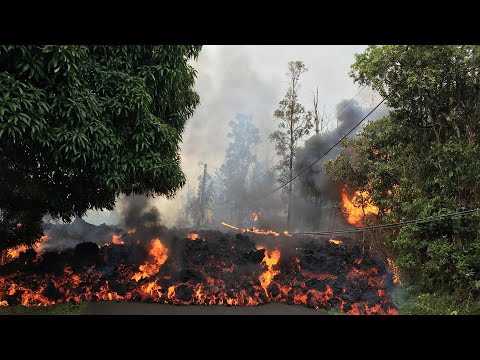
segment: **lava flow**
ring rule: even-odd
[[[394,285],[388,264],[372,257],[358,246],[344,241],[341,246],[326,239],[313,240],[295,235],[287,238],[273,247],[261,243],[270,235],[247,234],[226,234],[216,231],[202,230],[201,235],[187,231],[169,231],[151,240],[142,240],[138,233],[128,232],[113,237],[111,242],[101,246],[91,242],[78,243],[75,248],[47,252],[27,250],[0,266],[0,306],[20,305],[31,306],[49,305],[64,302],[99,301],[137,301],[184,305],[219,305],[252,306],[273,302],[304,305],[311,308],[338,311],[351,314],[396,314],[396,309],[389,294]],[[45,249],[53,249],[44,238]],[[191,241],[195,238],[203,241]]]
[[[343,188],[341,196],[343,208],[347,216],[347,222],[360,228],[363,217],[373,214],[377,215],[379,211],[378,207],[373,204],[368,191],[355,191],[355,194],[352,199],[350,199],[345,188]]]
[[[280,236],[280,233],[272,230],[261,230],[255,227],[251,229],[245,228],[239,228],[224,222],[221,222],[221,224],[227,227],[237,230],[241,231],[243,233],[248,232],[246,233],[251,233],[261,235],[272,235],[277,237]],[[284,232],[286,236],[291,236],[287,233],[289,232]]]

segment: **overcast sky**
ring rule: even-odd
[[[300,100],[307,110],[312,107],[313,92],[318,85],[320,107],[331,117],[335,114],[335,105],[345,99],[350,99],[358,92],[359,88],[348,75],[355,54],[363,51],[367,47],[362,45],[346,46],[331,46],[292,45],[287,46],[255,45],[216,46],[208,45],[203,47],[197,61],[192,63],[198,71],[196,89],[200,96],[201,102],[194,115],[187,124],[181,147],[183,169],[188,178],[188,186],[193,190],[197,185],[197,178],[203,169],[197,165],[199,161],[207,162],[210,174],[220,166],[223,160],[227,143],[228,123],[238,113],[252,115],[254,121],[259,128],[262,142],[258,155],[265,156],[271,148],[267,136],[276,128],[272,114],[287,90],[287,66],[289,61],[299,60],[304,62],[309,71],[301,76]],[[186,185],[175,201],[158,198],[153,201],[161,212],[166,225],[172,225],[175,220],[180,198],[188,190]],[[107,212],[90,212],[87,221],[96,223],[115,222]],[[357,99],[362,103],[369,103],[373,101],[371,89],[366,89]]]

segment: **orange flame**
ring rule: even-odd
[[[242,231],[242,233],[246,233],[245,232],[249,233],[253,233],[261,235],[273,235],[277,237],[280,236],[280,233],[272,230],[261,230],[254,227],[251,229],[243,228],[239,228],[232,225],[228,224],[224,222],[221,222],[222,225],[229,227],[233,229]]]
[[[19,257],[21,253],[25,252],[30,248],[26,245],[22,244],[15,247],[7,249],[7,253],[8,257],[12,260],[17,258]]]
[[[199,239],[199,235],[195,233],[189,233],[191,234],[187,234],[186,237],[187,238],[191,240],[195,240]]]
[[[151,247],[149,251],[149,254],[154,257],[154,262],[147,262],[139,267],[140,272],[134,274],[131,279],[135,279],[137,282],[141,279],[149,277],[159,272],[161,266],[165,263],[168,258],[168,248],[162,244],[159,238],[156,238],[151,241]]]
[[[113,233],[111,242],[114,244],[121,245],[125,244],[126,243],[122,240],[121,239],[121,235],[114,234]]]
[[[0,300],[0,307],[3,306],[4,306],[4,307],[9,305],[7,301],[6,300],[2,300],[1,302]]]
[[[337,245],[341,245],[342,243],[342,241],[341,240],[331,239],[330,238],[329,242],[334,244]]]
[[[42,235],[39,240],[35,242],[33,246],[31,247],[38,253],[44,252],[43,251],[43,247],[42,246],[45,242],[49,240],[49,237],[46,235]]]
[[[399,274],[399,270],[398,266],[394,263],[392,259],[388,258],[387,257],[387,262],[393,278],[393,282],[395,285],[399,285],[401,283]]]
[[[347,215],[347,221],[351,224],[357,226],[361,226],[361,221],[363,217],[372,214],[378,214],[379,210],[377,206],[373,205],[368,191],[359,191],[358,189],[352,199],[349,199],[345,187],[342,192],[342,204],[345,211]],[[365,203],[364,207],[362,207],[361,203]]]
[[[268,250],[265,250],[265,255],[262,261],[269,269],[262,274],[261,274],[259,278],[260,283],[266,294],[268,296],[267,289],[273,279],[281,271],[277,270],[272,270],[273,266],[277,264],[280,258],[280,250],[274,250],[270,256]]]
[[[258,212],[253,212],[252,215],[252,219],[254,222],[258,221],[259,217],[261,214],[260,212],[256,213]]]
[[[288,233],[290,232],[287,231],[282,232],[287,236],[292,237],[292,235]]]
[[[170,286],[167,291],[167,295],[168,299],[171,299],[175,297],[175,286]]]

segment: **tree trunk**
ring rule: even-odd
[[[288,201],[287,222],[287,230],[290,231],[291,213],[291,204],[292,196],[293,184],[292,180],[293,176],[293,148],[294,144],[293,131],[293,121],[290,121],[290,126],[291,130],[290,133],[291,137],[290,142],[290,150],[289,171],[289,196]],[[292,116],[293,118],[293,113]]]

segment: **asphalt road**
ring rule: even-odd
[[[120,302],[120,303],[105,301],[101,302],[93,302],[89,304],[84,314],[89,315],[325,315],[325,312],[318,311],[299,305],[288,305],[280,303],[271,303],[250,307],[213,305],[209,306],[196,305],[180,306],[163,304],[128,302]]]

